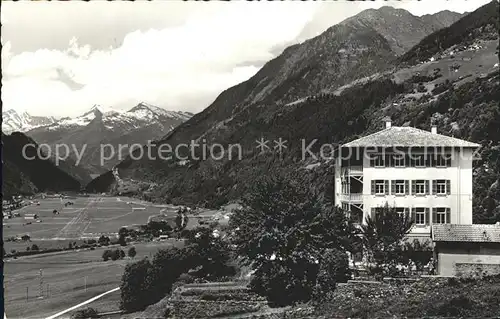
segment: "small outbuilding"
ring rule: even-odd
[[[36,214],[32,213],[28,213],[24,215],[24,219],[30,220],[34,220],[38,219],[39,216]]]
[[[437,262],[437,274],[443,276],[468,276],[500,274],[500,222],[494,225],[480,224],[459,225],[457,224],[441,224],[432,226],[431,237],[434,244],[434,250]]]

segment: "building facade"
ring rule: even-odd
[[[500,274],[500,222],[495,225],[483,225],[479,224],[467,225],[432,225],[432,239],[434,243],[434,249],[437,259],[437,274],[441,276],[479,276]]]
[[[481,145],[436,133],[438,129],[434,126],[430,132],[410,127],[394,127],[388,119],[385,129],[375,133],[342,145],[335,166],[335,203],[348,211],[360,223],[364,223],[367,217],[376,214],[377,210],[386,205],[394,207],[403,214],[411,214],[415,224],[409,236],[429,238],[432,224],[472,224],[472,168],[474,153]]]

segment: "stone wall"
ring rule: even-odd
[[[455,263],[455,272],[457,276],[464,276],[468,277],[481,276],[493,275],[500,274],[500,264],[490,264],[468,263]]]

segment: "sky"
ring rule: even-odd
[[[280,54],[286,47],[318,35],[331,26],[368,8],[377,8],[386,5],[405,9],[417,16],[448,10],[462,13],[471,12],[490,0],[406,0],[402,1],[317,1],[250,2],[242,1],[221,2],[141,1],[92,1],[88,2],[74,1],[63,2],[53,1],[2,1],[1,19],[2,65],[2,89],[1,96],[4,110],[26,111],[32,115],[61,116],[78,116],[96,104],[115,109],[127,110],[142,101],[170,110],[198,112],[207,107],[224,90],[250,78],[268,61]]]

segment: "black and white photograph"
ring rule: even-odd
[[[2,294],[4,319],[189,319],[204,318],[271,319],[500,318],[500,141],[499,0],[255,1],[98,1],[1,0],[2,204]]]

